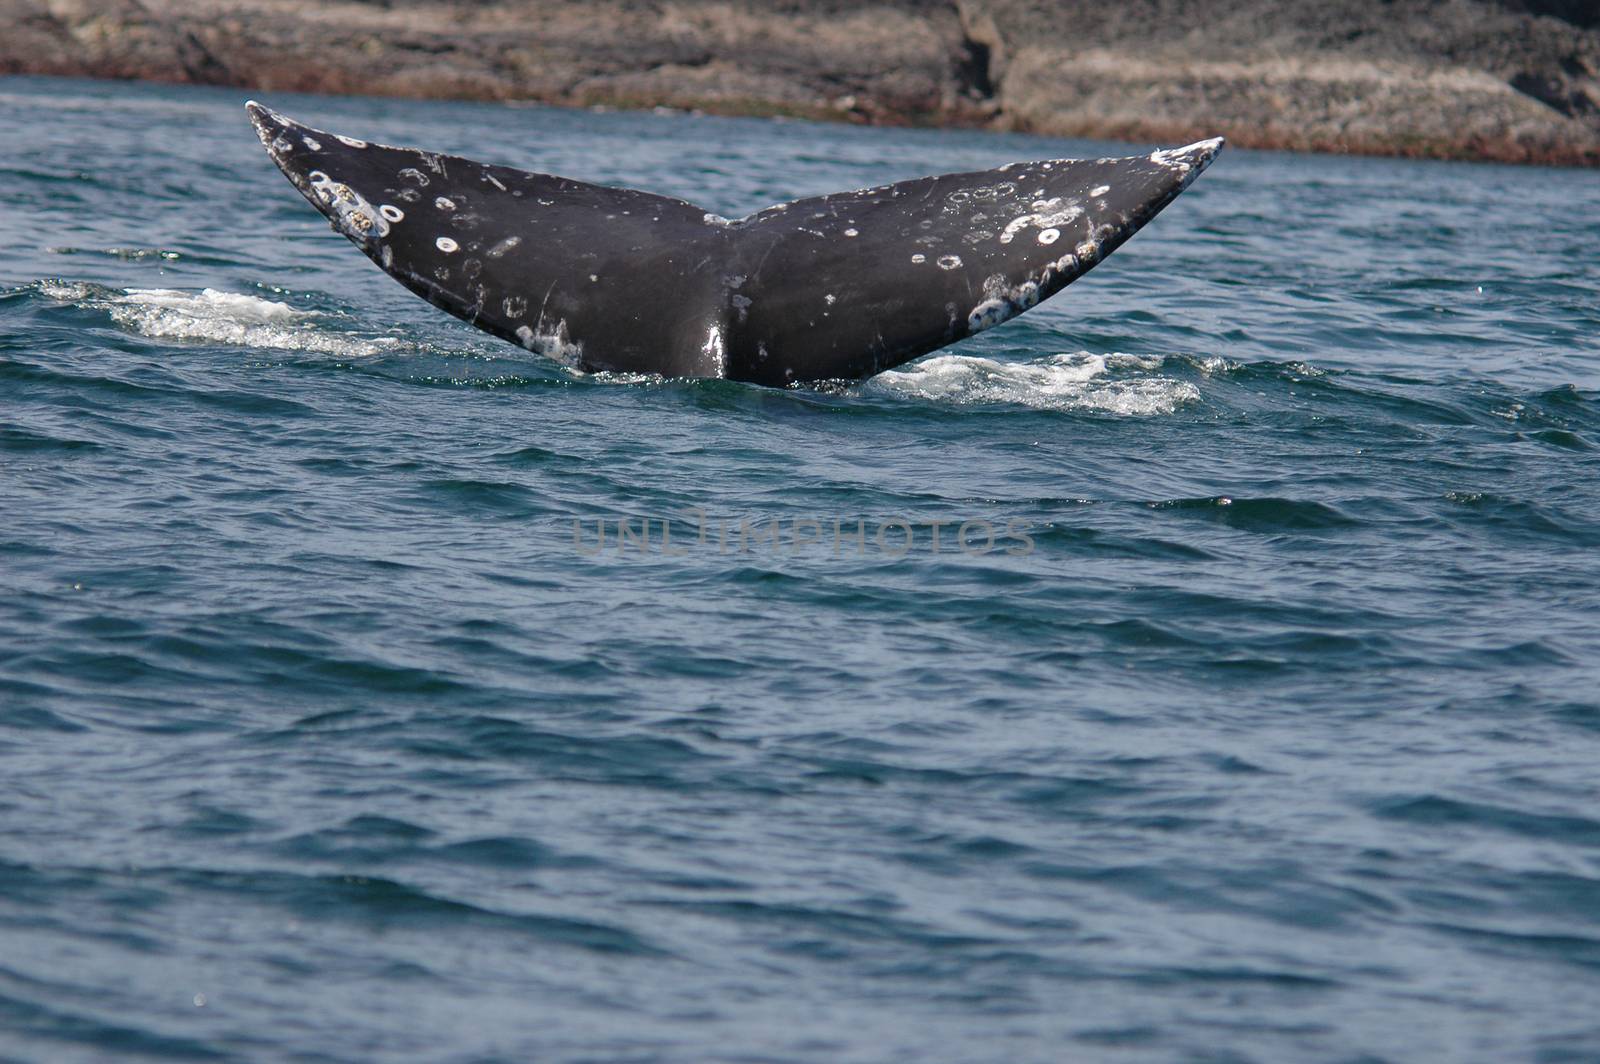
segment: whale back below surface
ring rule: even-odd
[[[998,324],[1055,293],[1103,259],[1176,197],[1215,158],[1221,139],[1132,158],[1027,162],[794,201],[731,222],[684,201],[412,149],[374,144],[310,128],[252,102],[248,111],[271,157],[307,199],[384,270],[429,302],[486,331],[582,370],[729,378],[774,385],[869,376]]]

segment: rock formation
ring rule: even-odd
[[[1587,0],[1234,0],[1130,0],[1114,4],[1076,0],[820,0],[665,0],[0,0],[0,73],[54,74],[234,85],[256,89],[546,102],[565,105],[668,106],[747,114],[784,114],[881,123],[980,125],[1062,134],[1179,141],[1220,133],[1245,146],[1600,165],[1600,8]]]

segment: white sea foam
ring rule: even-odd
[[[92,296],[93,292],[90,286],[79,283],[54,280],[42,280],[37,283],[38,291],[48,298],[62,302],[77,303],[87,300]]]
[[[128,289],[117,300],[121,302],[172,310],[192,317],[225,320],[241,323],[257,323],[303,321],[316,317],[315,312],[298,310],[285,303],[246,294],[225,292],[208,288],[198,293],[171,289]]]
[[[1011,403],[1041,409],[1105,412],[1133,416],[1169,415],[1184,404],[1200,400],[1200,392],[1193,383],[1156,374],[1166,361],[1163,357],[1120,354],[1100,355],[1078,352],[1018,363],[961,355],[938,355],[902,369],[884,372],[861,386],[865,393],[888,394],[961,405]]]
[[[361,337],[331,329],[320,323],[326,316],[253,295],[206,289],[199,292],[165,289],[130,289],[110,295],[102,302],[115,323],[149,337],[199,340],[251,348],[281,349],[329,354],[341,357],[372,357],[393,350],[399,341],[391,337]]]
[[[976,356],[940,355],[877,376],[859,385],[861,392],[964,405],[1009,403],[1041,409],[1096,411],[1133,416],[1166,415],[1202,396],[1194,384],[1157,373],[1168,361],[1160,356],[1079,352],[1055,355],[1026,362],[1004,362]],[[328,315],[257,296],[216,290],[136,289],[118,290],[62,281],[41,281],[37,288],[46,297],[105,310],[118,325],[149,337],[198,340],[244,347],[311,352],[349,358],[379,356],[404,345],[395,336],[358,336],[329,327]],[[662,383],[665,379],[653,374],[601,373],[595,379],[618,384]],[[1199,367],[1207,374],[1228,365],[1219,359]]]

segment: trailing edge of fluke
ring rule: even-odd
[[[272,159],[308,200],[385,271],[432,304],[492,334],[582,370],[729,378],[770,385],[867,377],[999,324],[1054,294],[1105,258],[1184,190],[1221,150],[1221,138],[1129,158],[1019,162],[988,171],[950,174],[784,203],[732,221],[680,200],[341,136],[305,126],[252,101],[246,108]]]

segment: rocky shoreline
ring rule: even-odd
[[[887,124],[955,125],[1141,140],[1186,141],[1220,133],[1247,147],[1600,166],[1600,8],[1586,0],[1362,0],[1341,6],[1303,0],[1138,0],[1112,5],[1066,0],[904,0],[885,2],[637,2],[625,0],[0,0],[0,73],[67,75],[242,86],[253,89],[538,102],[572,106],[668,106],[737,114],[779,114]]]

